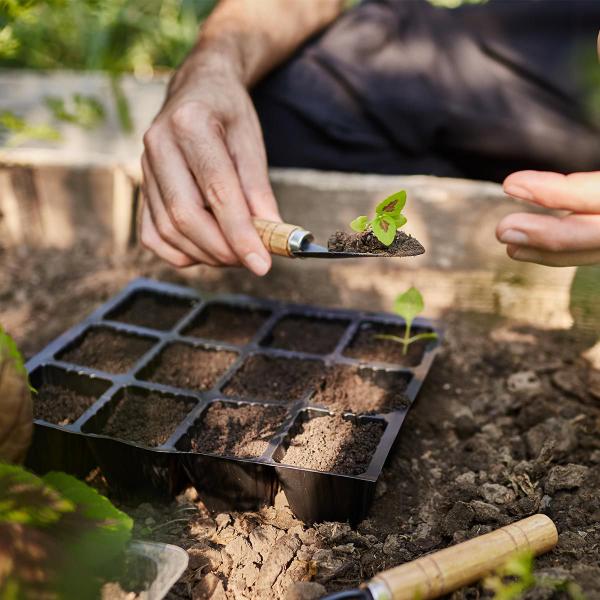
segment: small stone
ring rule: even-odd
[[[476,475],[473,471],[468,471],[457,476],[455,480],[456,483],[461,486],[466,485],[474,485],[476,481]]]
[[[325,595],[327,591],[324,586],[316,582],[294,582],[287,590],[285,596],[285,600],[316,600]]]
[[[529,395],[534,395],[542,391],[542,382],[535,371],[529,370],[518,372],[508,377],[507,382],[507,386],[508,390],[514,393]]]
[[[564,456],[576,449],[578,444],[576,431],[574,426],[567,421],[554,417],[552,417],[531,428],[526,434],[526,441],[529,453],[532,458],[538,458],[545,444],[551,443],[554,454],[558,457]]]
[[[585,465],[569,464],[567,465],[558,465],[553,467],[549,473],[545,483],[544,489],[548,494],[552,494],[559,490],[566,490],[579,488],[582,485],[589,470]]]
[[[454,419],[454,428],[458,437],[461,439],[467,439],[476,433],[479,428],[475,420],[470,408],[464,406],[455,411]]]
[[[496,504],[507,504],[515,500],[516,496],[512,490],[503,485],[491,483],[484,483],[481,487],[481,496],[488,502]]]
[[[478,500],[473,500],[470,505],[474,513],[474,520],[481,522],[497,522],[501,515],[500,509],[492,504]]]
[[[446,535],[451,536],[457,531],[464,530],[468,528],[473,520],[474,512],[470,505],[458,500],[453,506],[449,512],[445,516],[442,526],[442,530]]]
[[[217,526],[217,530],[220,531],[232,522],[232,519],[230,515],[226,513],[220,513],[215,517],[215,521]]]

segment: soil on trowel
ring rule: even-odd
[[[347,419],[339,415],[333,416],[326,415],[313,417],[302,423],[296,434],[292,436],[287,450],[280,462],[284,464],[317,470],[349,475],[358,475],[366,471],[385,428],[383,422],[352,419]]]
[[[58,359],[72,363],[112,373],[126,373],[142,355],[150,349],[154,342],[150,339],[102,328],[88,330],[83,339],[74,347],[60,354]]]
[[[94,402],[97,399],[96,395],[90,395],[82,393],[61,385],[45,383],[35,389],[37,393],[32,394],[33,402],[33,411],[34,419],[40,419],[58,425],[67,425],[76,421]]]
[[[166,441],[189,412],[195,405],[195,400],[175,397],[152,392],[145,393],[140,391],[126,390],[121,398],[116,401],[116,406],[104,425],[97,433],[102,434],[151,447],[159,446]]]
[[[386,371],[380,371],[343,365],[336,365],[329,368],[315,395],[311,399],[311,404],[320,404],[335,412],[351,412],[356,414],[383,413],[402,408],[408,407],[409,401],[405,393],[409,378],[408,374]]]
[[[289,316],[279,321],[267,339],[265,345],[293,351],[320,354],[327,354],[334,351],[339,340],[347,328],[348,321],[323,319],[295,316]]]
[[[234,397],[285,402],[291,402],[301,399],[304,394],[317,385],[324,370],[323,364],[315,360],[306,360],[275,357],[263,355],[253,355],[246,359],[242,366],[235,374],[223,390],[226,395]]]
[[[191,451],[196,452],[206,452],[242,458],[251,458],[261,456],[267,448],[269,442],[281,425],[286,413],[284,408],[275,406],[245,405],[240,406],[219,402],[211,405],[203,415],[200,422],[191,433]]]
[[[133,299],[122,305],[108,315],[109,319],[144,327],[162,330],[169,330],[193,307],[193,301],[166,295],[151,293],[139,293],[134,295]]]
[[[406,366],[416,366],[421,362],[427,345],[427,341],[418,341],[409,345],[407,354],[403,354],[403,345],[396,341],[378,338],[379,335],[391,335],[403,337],[405,330],[404,326],[399,326],[369,323],[362,326],[343,353],[346,356],[368,362],[381,362]],[[412,327],[411,335],[426,331]]]
[[[187,388],[197,391],[211,389],[237,358],[237,354],[233,352],[213,350],[195,347],[187,344],[176,343],[167,346],[140,376],[140,378],[157,383],[169,385],[180,388]]]
[[[185,335],[217,340],[240,345],[247,344],[270,315],[269,311],[256,310],[220,304],[216,304],[207,306],[184,332]]]
[[[421,255],[425,253],[425,249],[417,239],[401,231],[397,231],[394,241],[388,247],[379,241],[372,231],[368,230],[360,233],[349,233],[341,231],[334,232],[328,241],[328,250],[334,252],[348,252],[370,254],[392,257],[404,257]]]

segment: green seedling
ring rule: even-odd
[[[422,340],[433,340],[439,338],[435,332],[426,332],[417,334],[411,336],[411,330],[414,318],[424,310],[424,303],[422,295],[415,287],[411,287],[405,292],[401,294],[395,299],[394,306],[394,311],[406,321],[405,329],[403,337],[386,334],[377,335],[376,338],[390,340],[399,343],[403,346],[403,354],[406,355],[410,344]]]
[[[370,228],[379,241],[386,246],[390,246],[395,238],[397,230],[404,226],[408,219],[401,213],[406,203],[407,192],[403,190],[388,197],[376,206],[374,219],[369,220],[367,216],[359,216],[349,224],[355,232],[364,232]]]

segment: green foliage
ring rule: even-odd
[[[16,370],[28,381],[28,374],[24,364],[24,360],[13,339],[3,328],[0,324],[0,365],[7,359],[12,360]],[[29,385],[30,390],[35,392],[35,390]]]
[[[390,196],[381,202],[376,206],[374,219],[369,220],[367,216],[360,216],[353,220],[350,225],[353,230],[359,232],[365,231],[370,227],[374,234],[382,244],[388,246],[392,244],[395,238],[397,230],[404,226],[407,220],[402,211],[406,203],[406,192],[402,190]]]
[[[19,467],[0,463],[0,564],[8,566],[0,572],[0,600],[41,597],[47,598],[81,599],[97,597],[102,580],[113,575],[131,535],[132,520],[112,505],[109,500],[82,482],[64,473],[52,472],[40,478]]]
[[[72,97],[70,101],[62,98],[50,96],[46,98],[46,104],[57,120],[78,125],[86,129],[92,129],[99,125],[104,119],[105,115],[105,110],[102,104],[97,98],[76,93]]]
[[[11,147],[17,146],[26,142],[34,140],[47,141],[56,141],[60,140],[60,134],[56,129],[49,125],[45,124],[32,124],[28,123],[22,118],[10,111],[2,111],[0,114],[0,136],[4,141],[5,145]]]
[[[394,311],[405,320],[406,325],[403,337],[385,334],[377,335],[375,338],[391,340],[403,345],[403,354],[407,354],[410,344],[420,340],[434,340],[439,336],[434,332],[424,332],[411,336],[411,331],[414,318],[424,310],[424,302],[421,294],[415,287],[411,287],[405,292],[401,294],[395,299],[394,306]]]
[[[534,574],[534,557],[532,553],[526,552],[510,558],[504,566],[493,575],[484,580],[484,587],[490,591],[494,592],[493,600],[516,600],[522,597],[526,592],[535,588],[544,588],[559,592],[564,592],[573,600],[585,600],[585,596],[578,585],[565,579],[554,579],[546,577],[539,577]]]

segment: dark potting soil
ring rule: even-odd
[[[408,406],[409,401],[405,394],[408,381],[408,376],[402,373],[375,370],[343,365],[336,365],[329,368],[316,393],[311,399],[311,404],[321,404],[334,412],[350,412],[358,414],[373,413],[382,413]]]
[[[187,399],[164,395],[153,392],[146,393],[141,391],[125,390],[123,396],[116,401],[116,406],[104,425],[96,432],[151,447],[159,446],[167,440],[195,404],[194,399]]]
[[[299,431],[291,438],[289,447],[280,462],[284,464],[348,475],[357,475],[366,471],[385,428],[384,423],[373,421],[361,421],[353,419],[344,419],[341,415],[333,416],[326,415],[311,418],[300,426]]]
[[[206,306],[194,320],[190,326],[184,330],[184,334],[196,337],[218,340],[240,345],[248,343],[268,317],[270,313],[265,311],[234,307],[222,304],[215,304]]]
[[[190,300],[155,294],[148,292],[135,294],[132,301],[128,302],[122,307],[117,307],[116,311],[108,315],[110,319],[135,325],[162,330],[169,330],[190,310],[194,303]]]
[[[227,395],[235,397],[290,402],[300,399],[307,391],[317,385],[324,371],[323,365],[317,361],[284,358],[261,355],[249,356],[222,391]]]
[[[347,321],[311,318],[296,316],[282,318],[276,325],[266,341],[265,345],[288,350],[319,354],[327,354],[333,351],[348,325]]]
[[[68,362],[113,373],[123,373],[129,370],[142,355],[150,349],[154,342],[146,338],[141,337],[103,328],[89,330],[76,346],[59,355],[60,359]]]
[[[371,231],[369,230],[359,233],[349,233],[341,231],[334,232],[328,241],[328,250],[338,252],[350,252],[374,254],[385,256],[416,256],[425,253],[425,249],[418,240],[407,234],[401,231],[397,231],[396,236],[391,245],[387,246],[381,243]]]
[[[74,422],[93,404],[96,399],[96,395],[88,395],[60,385],[45,383],[36,388],[38,393],[32,394],[33,400],[33,409],[34,419],[41,419],[57,425],[67,425]]]
[[[284,408],[275,406],[245,405],[238,406],[219,402],[211,405],[203,415],[199,424],[194,428],[191,441],[191,450],[195,452],[206,452],[242,458],[260,457],[267,448],[269,440],[273,437],[281,425],[286,413]]]
[[[369,362],[382,362],[407,366],[416,366],[421,362],[427,344],[427,340],[415,342],[409,345],[407,355],[403,354],[403,344],[391,340],[381,339],[376,336],[384,334],[403,337],[405,329],[403,326],[378,324],[373,323],[361,326],[359,330],[343,353],[345,356]],[[414,327],[411,330],[411,336],[423,331]]]
[[[169,385],[181,388],[189,388],[195,390],[206,390],[212,388],[218,380],[236,360],[237,354],[233,352],[212,350],[196,347],[186,344],[176,343],[170,345],[163,349],[158,357],[140,374],[140,378],[150,381]]]

